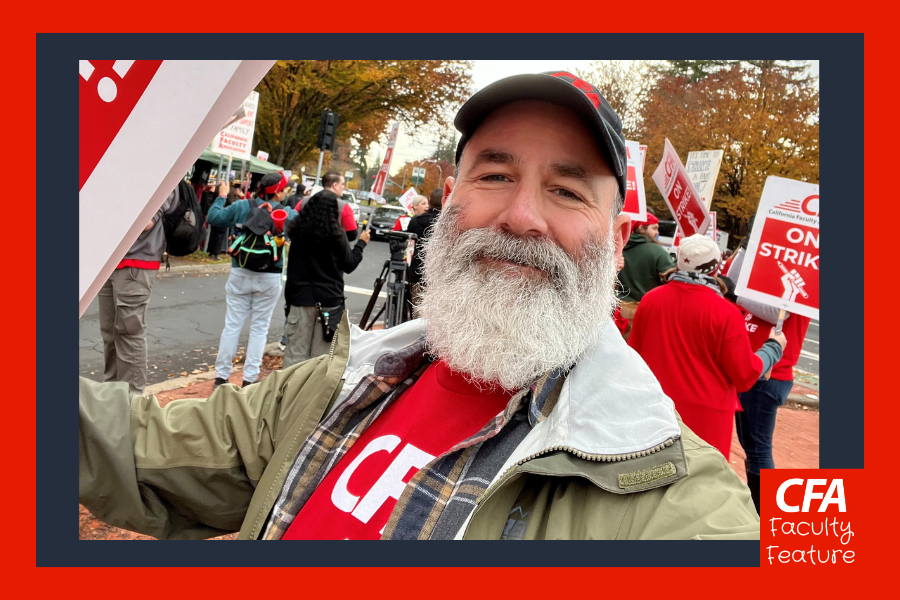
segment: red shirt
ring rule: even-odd
[[[148,261],[133,259],[124,259],[117,265],[116,270],[128,267],[132,267],[142,269],[155,270],[159,270],[160,266],[160,261]]]
[[[763,366],[762,360],[754,354],[740,310],[710,289],[700,285],[674,281],[649,291],[638,306],[628,344],[640,354],[659,381],[664,391],[673,401],[684,423],[703,439],[721,451],[727,459],[730,454],[735,409],[738,404],[737,392],[748,390],[759,379]]]
[[[793,367],[797,364],[808,327],[810,323],[810,318],[791,313],[783,322],[782,331],[786,338],[787,342],[782,358],[772,369],[771,378],[782,381],[793,381]],[[753,350],[758,350],[768,338],[773,325],[745,310],[745,324]]]
[[[418,470],[477,432],[506,407],[512,394],[503,390],[483,392],[441,361],[431,365],[414,385],[381,414],[366,430],[323,480],[291,524],[282,539],[378,539],[406,485]]]
[[[344,230],[348,232],[357,230],[357,224],[353,215],[353,210],[349,203],[344,203],[341,213],[341,223]]]

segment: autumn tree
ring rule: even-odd
[[[385,133],[390,122],[395,120],[403,122],[410,131],[429,122],[445,126],[446,117],[467,97],[471,80],[469,63],[462,61],[438,60],[394,61],[323,60],[319,61],[277,61],[257,87],[260,96],[254,145],[269,152],[271,161],[290,168],[319,154],[315,146],[321,113],[326,107],[340,115],[336,138],[343,143],[348,143],[351,138],[362,147],[367,147]]]
[[[406,163],[390,178],[401,186],[405,180],[405,185],[400,193],[404,192],[412,186],[412,175],[414,167],[421,167],[426,169],[426,175],[423,184],[415,186],[417,190],[421,195],[429,196],[434,190],[443,185],[445,179],[453,174],[454,166],[452,162],[444,160],[435,161],[424,159],[426,160],[411,161]]]
[[[661,160],[665,138],[669,139],[684,163],[689,151],[722,149],[724,153],[711,208],[716,211],[719,228],[741,236],[743,225],[756,211],[766,178],[773,175],[804,181],[819,182],[819,82],[796,71],[783,61],[768,61],[760,65],[743,61],[728,68],[711,72],[702,80],[694,82],[683,76],[663,77],[657,81],[642,111],[642,126],[638,139],[649,146],[645,174],[648,203],[660,215],[668,214],[661,196],[650,176]]]
[[[619,116],[623,124],[623,133],[627,139],[634,139],[641,121],[642,109],[648,98],[655,78],[654,61],[603,60],[590,62],[587,68],[575,70],[578,76],[596,87]]]
[[[659,75],[673,78],[682,77],[691,83],[695,83],[706,78],[713,73],[723,68],[729,67],[739,61],[731,60],[666,60],[657,66],[656,70]]]

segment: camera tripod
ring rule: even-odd
[[[373,292],[360,321],[360,327],[365,330],[370,330],[379,317],[385,314],[384,325],[385,329],[395,326],[412,319],[412,307],[408,300],[410,292],[409,282],[407,278],[408,266],[404,256],[409,240],[415,240],[419,238],[416,234],[401,232],[390,232],[385,234],[390,244],[391,258],[385,262],[381,273],[375,282]],[[387,282],[386,300],[376,315],[369,321],[370,316],[378,300],[379,293]]]

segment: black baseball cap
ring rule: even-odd
[[[475,94],[464,104],[455,117],[454,126],[463,134],[456,149],[456,163],[458,164],[464,147],[481,123],[493,112],[504,105],[523,100],[540,100],[567,107],[589,125],[592,133],[603,151],[616,178],[622,198],[626,196],[627,156],[621,121],[619,117],[596,87],[568,72],[559,71],[536,74],[527,74],[512,76],[493,83]]]

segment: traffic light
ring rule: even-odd
[[[335,133],[338,126],[339,119],[338,115],[330,110],[326,109],[322,114],[318,134],[317,143],[317,147],[323,150],[333,150],[335,138]]]

